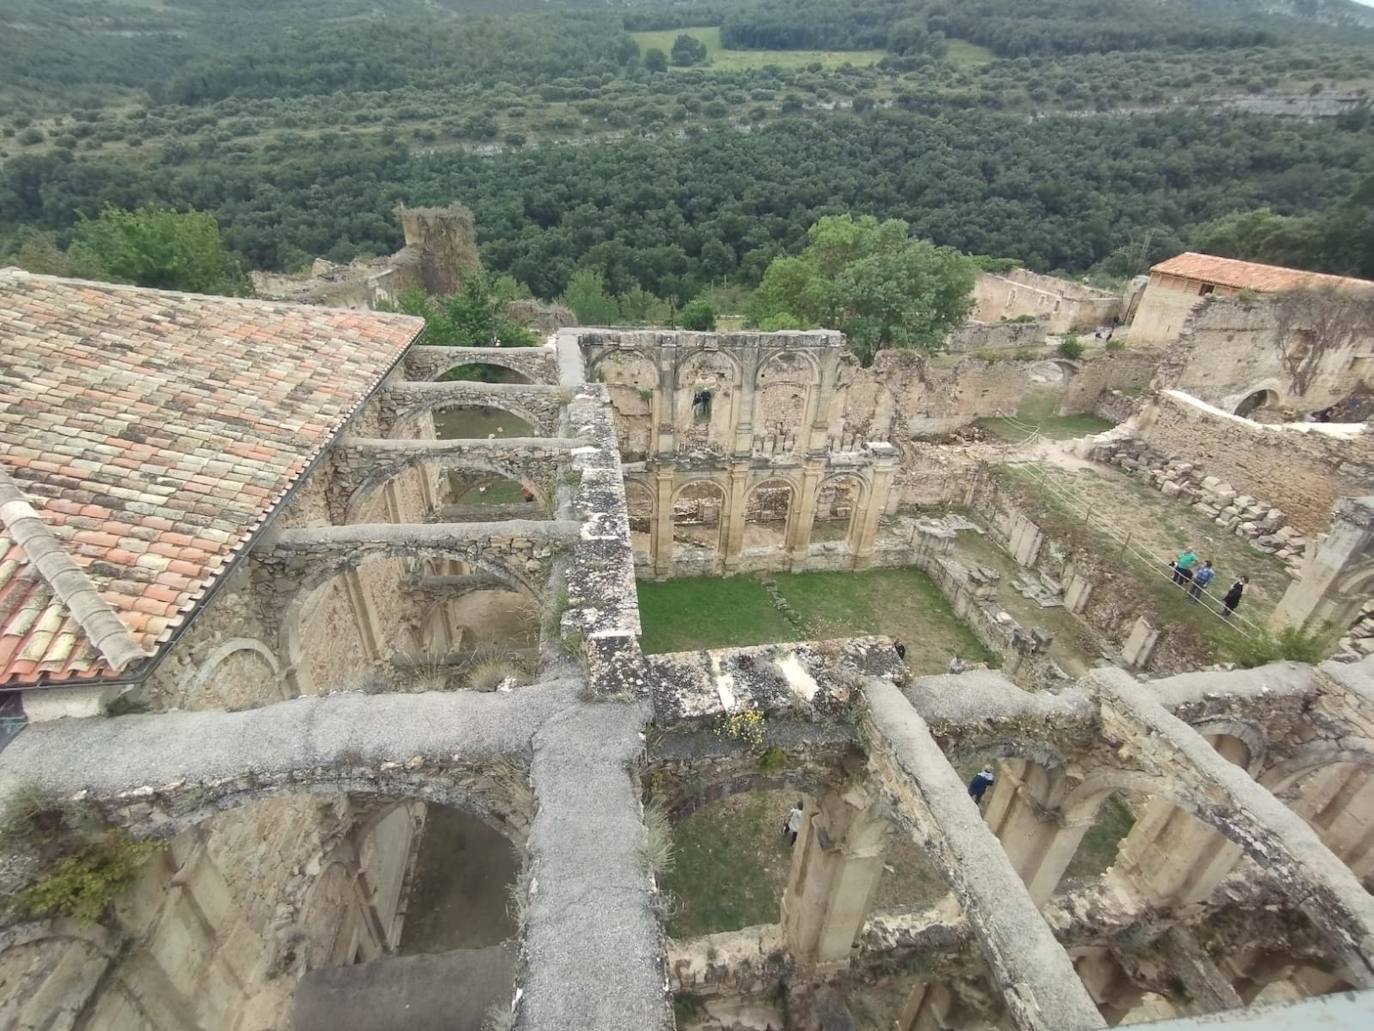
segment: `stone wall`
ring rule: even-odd
[[[399,945],[404,919],[403,903],[411,853],[425,818],[420,802],[357,808],[344,795],[332,801],[296,795],[243,807],[181,834],[145,862],[134,887],[123,894],[106,924],[89,926],[62,920],[7,928],[0,954],[0,982],[8,985],[0,1016],[6,1028],[80,1027],[95,1031],[272,1031],[289,1026],[292,995],[297,978],[306,970],[368,960]]]
[[[1044,344],[1047,336],[1046,323],[1036,319],[1026,321],[1009,321],[987,322],[972,319],[951,332],[945,342],[947,350],[954,353],[993,349],[1037,348]]]
[[[1345,398],[1361,384],[1368,386],[1374,381],[1374,364],[1369,357],[1374,350],[1374,324],[1342,341],[1318,358],[1304,392],[1298,393],[1290,373],[1284,367],[1279,346],[1279,307],[1287,301],[1269,295],[1245,299],[1212,295],[1201,300],[1181,328],[1177,340],[1162,357],[1155,388],[1175,388],[1230,412],[1258,392],[1273,392],[1267,403],[1308,413]],[[1291,332],[1294,336],[1317,331],[1312,325],[1298,325]],[[1331,305],[1351,303],[1333,297]],[[1298,338],[1290,343],[1300,347],[1303,342]]]
[[[1338,497],[1366,495],[1374,488],[1374,435],[1355,427],[1339,427],[1322,424],[1263,425],[1224,412],[1177,391],[1165,391],[1140,417],[1138,434],[1141,442],[1160,454],[1190,462],[1247,495],[1262,499],[1285,514],[1289,523],[1306,536],[1325,528],[1332,506]]]
[[[1079,283],[1038,274],[1017,267],[1003,274],[980,273],[974,286],[975,318],[989,323],[1029,315],[1043,321],[1043,329],[1049,333],[1061,333],[1072,330],[1090,329],[1108,321],[1120,311],[1120,299],[1117,295],[1091,288]]]
[[[1128,341],[1132,346],[1162,348],[1175,343],[1194,309],[1205,299],[1200,292],[1200,284],[1194,281],[1152,273],[1133,315],[1128,332]]]
[[[1104,401],[1110,406],[1105,411],[1116,413],[1127,409],[1132,399],[1139,397],[1152,382],[1159,359],[1157,353],[1124,350],[1116,352],[1104,352],[1079,363],[1077,370],[1068,380],[1059,399],[1057,411],[1063,415],[1097,412]],[[1134,412],[1128,413],[1114,421],[1122,421]]]
[[[1111,464],[1140,479],[1183,504],[1189,504],[1224,530],[1246,539],[1259,551],[1276,555],[1288,563],[1290,571],[1296,575],[1301,565],[1307,537],[1287,525],[1288,518],[1284,512],[1257,498],[1241,494],[1230,484],[1206,473],[1204,467],[1180,457],[1168,458],[1132,437],[1118,438],[1095,443],[1088,454],[1093,460]]]

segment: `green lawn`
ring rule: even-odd
[[[775,791],[738,796],[706,807],[683,820],[674,830],[674,866],[663,878],[662,888],[676,901],[666,927],[669,936],[680,939],[778,921],[781,896],[792,855],[780,828],[792,803]]]
[[[655,653],[752,645],[796,639],[797,635],[785,618],[773,608],[761,583],[752,577],[693,577],[660,582],[639,582],[638,595],[642,627],[641,646],[646,653]]]
[[[897,638],[908,646],[907,663],[916,673],[942,673],[952,653],[971,661],[993,661],[993,657],[955,613],[934,583],[919,569],[907,567],[853,572],[827,572],[773,575],[780,593],[809,627],[810,634],[794,628],[773,606],[759,579],[751,576],[728,578],[686,578],[638,584],[643,648],[648,653],[730,647],[799,639],[813,635],[822,639],[881,634]]]
[[[850,51],[764,50],[726,50],[722,48],[719,27],[693,27],[673,30],[636,32],[632,34],[641,47],[641,53],[651,48],[660,49],[671,58],[671,48],[678,35],[684,33],[702,41],[707,46],[709,69],[723,71],[738,71],[773,66],[786,68],[801,67],[817,62],[827,69],[837,68],[845,64],[860,66],[876,64],[885,54],[883,50]]]
[[[984,47],[960,39],[948,39],[945,61],[961,68],[980,66],[991,62],[996,59],[993,52]]]
[[[673,867],[661,878],[661,886],[673,901],[666,927],[669,936],[680,939],[778,921],[793,852],[782,833],[782,824],[798,796],[794,791],[764,791],[737,795],[709,804],[681,821],[673,830]],[[939,899],[948,891],[927,855],[904,835],[894,833],[884,851],[884,869],[871,903],[871,912],[903,912],[918,909]]]
[[[1100,877],[1115,861],[1120,844],[1134,826],[1135,818],[1132,812],[1114,793],[1102,803],[1093,826],[1087,831],[1064,874],[1063,881],[1091,882]]]
[[[1024,441],[1033,429],[1044,437],[1057,440],[1071,439],[1103,432],[1114,427],[1113,423],[1090,414],[1062,416],[1056,415],[1057,395],[1050,393],[1030,393],[1025,396],[1013,420],[1002,418],[988,418],[977,420],[977,425],[991,435],[1013,442]]]

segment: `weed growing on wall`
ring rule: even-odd
[[[143,861],[164,846],[162,842],[134,842],[123,829],[109,827],[96,807],[51,795],[35,788],[24,788],[13,797],[0,820],[0,849],[28,854],[38,861],[35,879],[17,895],[19,904],[31,917],[66,916],[87,923],[98,922],[118,894],[132,884]]]
[[[721,715],[717,718],[714,728],[716,736],[725,740],[733,740],[759,747],[763,742],[766,728],[765,716],[757,710],[747,710],[741,712]]]

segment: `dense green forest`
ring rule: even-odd
[[[546,298],[561,294],[578,268],[598,271],[613,294],[640,288],[681,305],[713,284],[756,284],[772,259],[805,246],[807,228],[824,216],[849,212],[904,220],[916,236],[970,253],[1010,257],[1036,269],[1122,278],[1187,245],[1374,276],[1374,136],[1367,97],[1374,81],[1374,12],[1339,0],[1253,7],[1242,0],[967,0],[749,0],[739,3],[442,0],[164,0],[8,0],[0,23],[0,255],[44,230],[65,247],[83,215],[153,204],[215,215],[226,243],[250,268],[297,268],[317,254],[337,260],[392,251],[400,244],[393,206],[461,201],[477,212],[484,262]],[[707,63],[652,70],[643,59],[653,30],[688,31]],[[1287,109],[1323,117],[1276,117]]]

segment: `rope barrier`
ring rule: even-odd
[[[1119,528],[1094,512],[1092,504],[1066,487],[1052,482],[1044,472],[1032,464],[1017,466],[1031,479],[1053,496],[1067,504],[1071,516],[1078,515],[1073,510],[1074,504],[1082,508],[1081,518],[1086,526],[1098,525],[1108,536],[1121,545],[1123,553],[1128,552],[1140,560],[1151,573],[1165,579],[1182,591],[1187,591],[1188,584],[1179,584],[1174,581],[1171,563],[1143,550],[1131,542],[1131,534],[1122,532]],[[1264,629],[1246,617],[1233,612],[1229,617],[1224,614],[1224,606],[1204,591],[1198,594],[1196,602],[1247,638],[1266,635]]]

